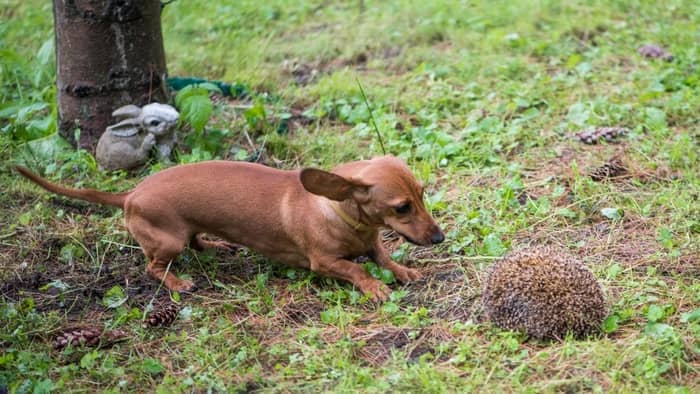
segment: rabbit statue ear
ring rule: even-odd
[[[115,124],[107,127],[106,131],[118,137],[126,138],[136,136],[139,132],[139,124],[136,119],[127,119]]]
[[[140,116],[142,109],[137,106],[132,104],[130,105],[123,106],[113,111],[112,116],[118,118],[135,118]]]

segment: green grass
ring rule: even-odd
[[[169,296],[145,275],[143,256],[122,225],[122,212],[50,196],[12,173],[11,164],[23,162],[62,182],[111,190],[127,190],[142,177],[167,165],[160,162],[133,174],[100,174],[88,152],[48,151],[36,139],[53,134],[56,115],[50,2],[0,0],[0,156],[0,382],[14,392],[77,391],[281,391],[538,392],[542,391],[695,392],[700,388],[700,192],[698,150],[700,139],[700,5],[694,1],[478,1],[317,1],[172,2],[162,13],[169,74],[245,83],[255,92],[253,99],[217,102],[203,134],[190,131],[177,157],[181,163],[211,158],[253,158],[276,167],[322,166],[378,155],[382,152],[357,83],[364,88],[388,152],[404,158],[428,187],[427,203],[449,236],[445,244],[433,249],[416,248],[387,236],[397,258],[422,271],[427,280],[406,287],[393,284],[394,296],[384,305],[371,305],[350,285],[278,265],[254,253],[184,253],[173,268],[195,279],[201,290],[189,296],[174,295],[184,309],[169,328],[142,328],[144,310]],[[602,282],[611,309],[604,333],[587,339],[545,343],[492,327],[481,319],[480,295],[486,267],[513,247],[552,243],[581,258]],[[52,350],[52,339],[66,327],[93,324],[127,332],[126,340],[97,349],[85,347]],[[600,126],[624,126],[631,131],[616,144],[585,145],[570,137],[573,131]],[[589,172],[616,157],[624,163],[628,173],[604,182],[592,181]],[[643,58],[636,50],[645,43],[659,43],[676,56],[673,62]],[[103,303],[106,294],[129,296],[122,305],[110,308]]]

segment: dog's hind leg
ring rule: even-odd
[[[130,218],[127,224],[129,230],[141,247],[145,255],[149,261],[146,268],[146,272],[155,279],[162,281],[167,288],[174,291],[188,291],[192,289],[193,285],[192,281],[181,279],[174,275],[169,266],[174,259],[183,251],[189,237],[172,233],[154,226],[146,220],[141,218]]]
[[[200,233],[193,236],[190,242],[190,247],[195,250],[200,251],[207,249],[215,248],[220,249],[227,251],[234,252],[239,248],[239,246],[222,240],[211,240],[204,238],[204,234]]]
[[[168,265],[172,262],[173,259],[154,257],[148,264],[146,268],[149,275],[158,280],[162,280],[165,286],[170,290],[183,292],[184,291],[189,291],[193,289],[194,285],[192,281],[178,278],[168,269]]]

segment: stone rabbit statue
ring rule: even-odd
[[[152,103],[141,108],[134,105],[126,105],[115,110],[111,115],[120,120],[117,124],[108,126],[98,142],[96,149],[96,158],[101,168],[106,170],[131,169],[145,163],[148,159],[151,149],[155,146],[157,150],[157,156],[159,160],[168,159],[176,142],[175,126],[179,118],[178,112],[172,106],[156,103]]]

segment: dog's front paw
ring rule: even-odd
[[[396,270],[392,270],[396,279],[403,283],[406,283],[417,280],[422,278],[424,276],[418,270],[398,265],[397,266]]]
[[[388,299],[391,292],[391,289],[381,281],[375,279],[363,281],[358,286],[363,293],[370,297],[371,300],[376,302],[381,301],[385,301]]]
[[[185,292],[190,292],[194,290],[195,286],[193,282],[189,280],[181,279],[177,279],[173,281],[167,286],[171,291]]]

